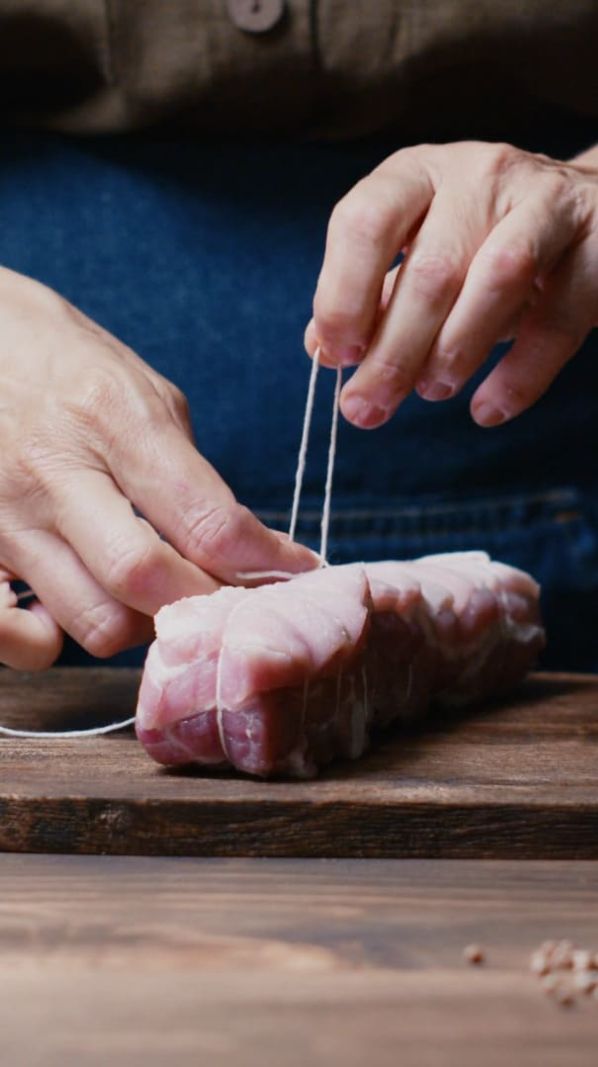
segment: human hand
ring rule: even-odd
[[[516,337],[514,345],[478,388],[471,401],[471,415],[480,426],[494,426],[513,418],[535,403],[598,322],[598,152],[564,163],[502,144],[461,143],[408,147],[391,156],[359,183],[337,204],[330,219],[323,265],[314,300],[314,317],[306,330],[306,348],[312,356],[319,343],[322,362],[330,366],[361,364],[342,392],[341,411],[355,425],[370,429],[387,421],[414,387],[427,400],[443,400],[457,393],[482,364],[496,342]],[[400,252],[406,253],[400,268],[389,269]]]
[[[151,638],[151,617],[163,604],[194,594],[211,592],[222,583],[238,584],[242,572],[277,570],[295,572],[315,566],[315,555],[267,528],[235,500],[231,491],[194,447],[185,398],[178,389],[144,363],[138,356],[46,287],[5,269],[0,271],[0,454],[0,662],[28,669],[48,667],[60,651],[63,629],[91,653],[104,657]],[[27,611],[20,609],[8,582],[22,578],[38,598]]]

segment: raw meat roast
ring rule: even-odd
[[[164,765],[229,765],[253,775],[307,777],[337,756],[357,758],[365,751],[371,732],[392,722],[422,716],[431,705],[462,705],[475,703],[518,682],[533,663],[545,640],[538,609],[538,586],[527,574],[489,559],[483,552],[469,552],[426,557],[413,562],[385,562],[326,567],[276,584],[252,588],[226,587],[211,595],[186,598],[161,609],[156,618],[156,639],[148,653],[137,708],[137,735],[151,756]]]

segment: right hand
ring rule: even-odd
[[[568,163],[509,145],[466,141],[442,145],[415,145],[397,151],[365,177],[337,205],[330,219],[323,265],[314,300],[314,318],[307,328],[306,345],[311,355],[319,345],[321,361],[329,366],[360,365],[340,393],[341,412],[355,425],[369,430],[385,423],[414,388],[426,400],[441,401],[457,394],[483,365],[495,344],[506,339],[515,341],[474,392],[469,409],[478,426],[496,427],[521,414],[541,397],[598,322],[598,152],[594,148]],[[403,252],[401,266],[392,270],[392,262]]]
[[[193,445],[186,400],[178,389],[143,362],[137,355],[47,287],[5,269],[0,269],[0,662],[26,670],[48,667],[60,652],[64,630],[93,655],[108,656],[152,638],[152,616],[163,605],[182,597],[214,591],[221,583],[240,584],[243,572],[271,570],[297,572],[315,567],[318,559],[307,549],[264,527],[250,511],[237,503],[229,488]],[[26,612],[18,607],[9,584],[14,577],[26,582],[38,598]]]

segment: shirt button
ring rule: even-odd
[[[230,17],[237,27],[246,32],[258,34],[267,32],[275,27],[281,20],[285,13],[285,0],[227,0],[227,5]]]

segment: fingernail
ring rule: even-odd
[[[490,403],[482,402],[472,409],[472,416],[478,425],[486,427],[490,427],[499,425],[508,419],[508,414],[502,411]]]
[[[389,413],[388,409],[382,408],[367,401],[358,395],[354,394],[343,400],[342,410],[344,415],[350,422],[359,427],[365,429],[375,428],[383,423],[388,419]]]
[[[417,392],[425,399],[431,401],[441,401],[450,398],[455,392],[455,386],[446,382],[438,381],[427,381],[423,380],[417,383]]]
[[[364,350],[363,346],[359,345],[336,345],[334,346],[323,346],[321,350],[323,355],[336,364],[347,367],[356,365],[361,361]]]

